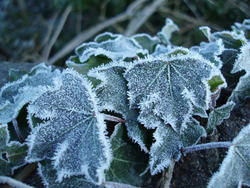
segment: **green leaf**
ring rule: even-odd
[[[3,86],[0,92],[0,123],[9,123],[12,119],[16,118],[19,112],[22,108],[25,105],[29,102],[37,98],[49,89],[55,88],[57,84],[56,79],[60,72],[59,70],[52,71],[50,67],[45,66],[44,64],[40,64],[32,69],[30,73],[25,75],[20,79],[7,84]]]
[[[28,72],[26,71],[21,71],[14,69],[10,69],[9,72],[9,78],[10,82],[16,81],[20,79],[26,74],[28,74]]]
[[[166,44],[171,44],[170,41],[173,31],[174,32],[179,30],[178,26],[169,18],[167,18],[165,22],[165,25],[164,26],[158,34],[159,37],[162,41],[163,42]]]
[[[154,50],[157,44],[161,42],[160,41],[157,37],[152,37],[148,35],[143,33],[144,34],[138,34],[133,36],[133,37],[139,44],[143,49],[147,49],[149,53],[149,54],[153,53]]]
[[[232,145],[229,149],[229,150],[221,165],[219,170],[212,177],[208,185],[208,188],[218,188],[216,187],[225,188],[229,188],[242,187],[243,185],[248,186],[250,186],[250,124],[249,124],[241,130],[237,137],[233,140]]]
[[[40,162],[39,161],[39,166],[38,170],[39,174],[42,179],[43,184],[48,188],[76,188],[80,187],[93,188],[100,188],[103,186],[99,186],[94,184],[90,182],[83,176],[76,176],[66,177],[60,182],[57,181],[57,172],[54,168],[53,170],[53,166],[49,160],[44,160]]]
[[[227,103],[211,111],[209,115],[207,124],[206,129],[208,133],[212,133],[216,127],[222,123],[224,119],[228,119],[230,117],[230,113],[232,110],[235,104],[234,102],[227,102]]]
[[[214,92],[220,88],[222,86],[226,86],[222,84],[225,84],[225,80],[222,79],[221,76],[215,75],[217,76],[213,76],[208,82],[210,87],[210,91],[213,92]]]
[[[146,154],[140,150],[140,148],[135,145],[136,144],[131,143],[129,139],[126,135],[126,130],[124,125],[120,124],[116,125],[115,130],[111,138],[111,141],[113,153],[113,160],[111,164],[110,168],[106,173],[106,180],[116,182],[134,185],[137,186],[142,186],[146,181],[149,177],[147,173],[146,174],[142,174],[145,169],[147,168],[148,162],[148,158]]]
[[[128,82],[130,106],[138,108],[138,104],[145,104],[145,106],[152,106],[153,115],[163,120],[165,124],[170,124],[178,134],[182,126],[185,126],[186,121],[193,115],[193,105],[206,110],[211,99],[210,92],[208,85],[208,81],[215,75],[220,75],[220,71],[209,62],[197,54],[186,50],[189,54],[183,55],[184,54],[169,57],[168,55],[157,57],[148,57],[150,58],[140,60],[127,70],[124,75]],[[152,121],[147,122],[149,116],[152,117],[152,113],[145,112],[147,108],[143,109],[140,107],[143,105],[139,105],[141,111],[140,114],[144,113],[145,122],[141,116],[140,121],[148,127],[151,127]]]
[[[69,177],[75,175],[84,175],[88,181],[100,185],[104,179],[104,170],[108,169],[110,163],[112,158],[110,144],[105,135],[106,126],[102,115],[98,112],[97,105],[97,101],[95,95],[92,91],[90,83],[77,72],[69,69],[66,69],[57,80],[58,82],[58,86],[56,90],[48,91],[31,103],[28,107],[28,112],[35,117],[45,121],[37,126],[29,125],[33,128],[32,133],[28,138],[28,142],[29,150],[27,159],[29,162],[38,161],[46,158],[53,160],[53,167],[57,172],[57,181],[62,182],[64,177]]]
[[[9,135],[7,127],[7,125],[1,125],[0,123],[0,175],[9,175],[13,174],[13,171],[21,166],[25,165],[26,163],[24,159],[25,159],[27,152],[27,145],[23,144],[18,143],[20,142],[14,142],[16,141],[9,142]]]

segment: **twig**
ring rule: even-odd
[[[166,169],[162,175],[162,177],[160,181],[158,186],[156,187],[165,188],[170,188],[171,182],[172,177],[174,169],[175,161],[172,159],[171,163],[167,169]]]
[[[159,7],[159,6],[163,4],[164,0],[156,0],[151,3],[151,4],[147,6],[139,12],[136,15],[134,19],[132,19],[128,25],[126,30],[125,33],[126,36],[130,36],[136,32],[148,19]]]
[[[50,65],[55,63],[58,60],[62,58],[69,53],[75,48],[79,45],[93,36],[102,30],[116,23],[124,21],[128,19],[135,14],[135,12],[139,6],[140,7],[143,4],[145,0],[136,0],[128,7],[126,11],[118,15],[96,25],[80,33],[65,45],[65,47],[63,48],[52,57],[48,60],[48,64]]]
[[[186,14],[176,11],[170,9],[165,7],[161,7],[159,10],[163,13],[171,14],[176,17],[183,20],[193,23],[197,25],[205,25],[209,26],[214,29],[217,30],[222,30],[224,29],[218,26],[205,21],[200,18],[198,19],[192,17]]]
[[[35,188],[32,186],[30,186],[14,179],[10,177],[4,176],[0,176],[0,183],[6,184],[4,183],[6,183],[14,187],[19,188]]]
[[[51,41],[49,42],[48,46],[45,47],[45,51],[43,55],[44,59],[44,61],[47,61],[49,57],[51,50],[53,46],[61,32],[66,21],[72,9],[73,8],[69,5],[65,10],[60,21],[54,34],[52,37]]]
[[[188,153],[196,151],[206,150],[208,149],[223,148],[228,148],[233,145],[232,144],[231,142],[212,142],[210,143],[200,144],[192,146],[186,147],[181,149],[181,151],[185,156]]]

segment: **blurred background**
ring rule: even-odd
[[[63,66],[65,61],[74,51],[75,47],[83,42],[92,40],[99,33],[106,31],[124,34],[128,36],[142,32],[154,35],[158,32],[165,23],[167,17],[172,19],[179,27],[179,31],[175,33],[171,40],[173,44],[188,47],[198,44],[203,40],[206,40],[199,30],[199,26],[207,26],[211,27],[212,31],[229,30],[231,25],[236,22],[241,22],[245,19],[250,18],[250,0],[0,0],[0,62],[37,62],[46,61],[50,64],[54,64]]]

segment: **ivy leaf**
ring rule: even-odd
[[[207,124],[206,129],[208,133],[212,133],[216,127],[216,126],[221,124],[222,123],[224,119],[228,119],[230,117],[230,113],[232,110],[235,104],[234,102],[227,102],[227,103],[219,107],[218,107],[211,111],[209,115]]]
[[[139,144],[142,149],[146,152],[149,152],[145,144],[146,138],[146,131],[138,124],[137,119],[137,112],[133,109],[129,109],[128,99],[127,94],[127,83],[123,76],[124,70],[130,65],[127,63],[120,62],[118,63],[112,63],[102,66],[96,68],[91,70],[88,75],[102,81],[101,84],[96,87],[96,92],[100,102],[99,107],[100,111],[106,110],[111,111],[122,114],[122,115],[126,120],[125,124],[128,132],[128,136],[135,142]]]
[[[249,85],[250,79],[250,67],[249,63],[250,59],[250,42],[246,43],[248,44],[242,46],[240,50],[240,54],[238,56],[236,60],[233,68],[231,72],[231,73],[235,73],[243,70],[247,73],[246,74],[240,78],[238,83],[236,87],[233,91],[231,95],[228,100],[231,101],[233,101],[239,103],[245,99],[250,97],[250,83]]]
[[[241,47],[241,46],[247,42],[247,40],[245,36],[243,31],[240,31],[238,32],[234,30],[230,31],[223,31],[212,33],[211,34],[211,29],[208,27],[200,27],[200,29],[203,33],[208,39],[211,42],[215,41],[219,39],[222,39],[223,43],[225,48],[232,48],[237,49]]]
[[[32,69],[29,74],[25,74],[20,80],[14,81],[3,86],[0,92],[0,123],[9,123],[12,119],[16,118],[19,112],[25,104],[37,98],[45,92],[50,88],[51,89],[55,87],[56,83],[56,77],[60,74],[59,70],[52,71],[50,67],[45,66],[44,64],[40,64]]]
[[[146,54],[149,52],[145,49],[142,49],[140,45],[132,38],[130,38],[120,35],[114,35],[110,33],[105,35],[110,35],[109,40],[103,40],[99,43],[96,41],[100,41],[100,36],[98,37],[97,38],[95,42],[84,43],[78,47],[77,47],[75,52],[76,54],[79,58],[80,62],[84,63],[85,62],[93,55],[94,56],[102,55],[114,61],[123,60],[127,58],[131,58],[135,57],[139,54]]]
[[[27,152],[27,145],[23,144],[19,144],[21,143],[15,141],[9,142],[9,135],[7,127],[7,125],[3,124],[5,125],[0,125],[0,175],[9,175],[13,174],[14,170],[26,164],[25,159]]]
[[[217,188],[215,187],[227,188],[242,187],[243,185],[248,186],[250,186],[250,124],[249,124],[241,130],[237,137],[233,140],[232,145],[229,149],[227,156],[224,159],[220,167],[219,171],[214,174],[211,179],[208,185],[208,188]]]
[[[186,123],[186,127],[183,127],[180,131],[180,138],[182,142],[184,147],[190,146],[198,143],[201,137],[206,137],[207,135],[206,130],[202,127],[198,121],[193,118],[192,118]]]
[[[157,44],[161,42],[160,41],[157,37],[152,37],[146,34],[136,34],[138,35],[134,35],[133,38],[134,39],[136,40],[143,49],[147,49],[149,53],[149,54],[153,53],[154,50]]]
[[[45,121],[36,127],[33,126],[32,134],[28,138],[29,150],[27,160],[31,162],[34,161],[39,161],[46,158],[53,160],[53,166],[57,173],[57,180],[61,183],[64,177],[69,177],[73,175],[84,175],[88,181],[100,185],[104,180],[104,170],[108,168],[111,161],[111,154],[109,142],[105,136],[105,132],[106,126],[102,116],[98,111],[96,98],[88,81],[75,71],[67,69],[62,74],[58,82],[58,90],[49,91],[45,93],[29,105],[28,110],[29,114],[33,114],[34,117]]]
[[[153,135],[156,141],[151,147],[150,152],[150,163],[149,161],[151,174],[154,175],[160,172],[166,168],[171,164],[172,158],[176,161],[180,160],[181,154],[180,150],[182,146],[183,147],[182,141],[180,139],[177,133],[169,126],[162,123],[156,130]]]
[[[146,181],[149,177],[147,173],[142,175],[143,171],[147,168],[148,162],[148,157],[134,144],[130,142],[126,134],[126,130],[124,125],[120,124],[119,124],[117,125],[116,125],[114,133],[112,134],[111,141],[113,153],[113,160],[111,164],[110,168],[106,173],[106,180],[116,182],[129,184],[137,186],[142,186]]]
[[[193,50],[197,52],[203,56],[206,59],[213,63],[219,68],[223,67],[222,66],[222,62],[219,57],[219,55],[221,55],[224,50],[224,48],[223,43],[221,39],[217,40],[216,41],[207,43],[205,42],[200,43],[200,46],[195,46],[190,49]]]
[[[57,179],[57,172],[53,167],[50,160],[44,160],[40,162],[39,163],[38,173],[42,179],[43,184],[48,188],[65,188],[63,187],[72,188],[82,187],[93,188],[101,188],[101,186],[96,185],[90,182],[83,176],[73,176],[64,178],[61,182],[58,182]]]
[[[197,54],[193,52],[186,50],[187,54],[183,56],[183,53],[170,56],[150,57],[146,59],[140,60],[127,70],[124,75],[128,82],[130,105],[131,107],[144,102],[149,101],[147,105],[152,105],[149,103],[153,103],[153,113],[164,121],[165,124],[170,124],[177,133],[180,131],[181,126],[184,126],[186,122],[193,114],[193,105],[206,110],[210,101],[210,91],[208,85],[208,81],[215,75],[219,75],[223,77],[218,69],[209,62]],[[142,109],[140,109],[144,116],[150,115]],[[144,124],[153,124],[150,122],[144,121],[140,118]],[[152,99],[153,95],[155,99]]]
[[[164,26],[158,34],[159,38],[166,44],[171,44],[170,41],[173,31],[174,32],[179,30],[178,26],[169,18],[167,18],[165,22],[165,25]]]

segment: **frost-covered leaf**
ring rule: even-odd
[[[57,173],[57,179],[60,183],[64,177],[68,177],[74,175],[85,175],[88,181],[90,181],[96,184],[101,184],[104,180],[104,170],[108,168],[111,161],[111,156],[110,145],[105,135],[106,126],[102,116],[98,111],[96,98],[88,81],[75,71],[67,69],[62,74],[58,82],[57,90],[49,91],[45,93],[29,105],[28,110],[29,114],[33,114],[34,117],[44,120],[44,122],[33,128],[32,133],[28,138],[29,151],[27,159],[29,161],[39,161],[46,158],[53,160],[53,166]]]
[[[173,31],[174,32],[179,30],[178,26],[169,18],[167,18],[165,22],[165,25],[164,26],[158,34],[159,38],[166,44],[171,44],[170,41]]]
[[[153,53],[154,50],[157,44],[161,42],[160,41],[157,37],[152,37],[146,34],[136,34],[138,35],[134,35],[133,37],[139,44],[143,49],[147,49],[149,53],[149,54]]]
[[[208,185],[208,188],[218,188],[216,187],[225,188],[229,188],[242,187],[242,185],[250,186],[250,124],[249,124],[241,130],[237,137],[233,140],[233,144],[230,148],[227,155],[224,159],[220,167],[219,171],[214,174],[210,181]]]
[[[13,174],[13,171],[26,163],[24,159],[25,159],[27,152],[27,145],[23,144],[18,143],[20,142],[14,142],[16,141],[9,142],[9,135],[7,127],[7,125],[1,125],[0,123],[0,175],[8,175]]]
[[[40,64],[32,69],[30,74],[26,74],[20,79],[7,84],[3,86],[0,92],[0,123],[6,123],[10,122],[14,118],[16,118],[19,112],[24,105],[33,100],[37,98],[45,92],[50,88],[54,88],[56,84],[56,79],[60,73],[58,70],[52,71],[50,67],[45,66],[44,64]]]
[[[216,127],[222,123],[224,119],[228,119],[230,117],[230,113],[232,110],[235,104],[234,102],[227,102],[227,103],[223,105],[212,110],[209,115],[208,120],[206,127],[206,129],[208,133],[212,133]]]
[[[250,19],[246,19],[241,23],[236,22],[235,25],[234,23],[235,27],[236,27],[241,30],[246,31],[246,30],[250,30]]]
[[[142,186],[146,181],[149,177],[147,173],[146,174],[142,174],[145,169],[147,168],[148,162],[148,158],[146,154],[144,152],[140,151],[140,148],[130,141],[128,137],[125,135],[127,134],[124,125],[120,124],[116,125],[115,130],[111,138],[111,141],[113,153],[113,160],[111,164],[110,168],[106,173],[106,180],[116,182],[129,184],[137,186]]]
[[[248,73],[250,73],[250,62],[249,64],[250,60],[250,42],[247,43],[240,48],[240,52],[236,60],[233,68],[231,72],[234,73],[239,71],[244,70]]]
[[[20,79],[26,74],[28,74],[28,72],[26,71],[22,71],[14,69],[10,69],[9,72],[9,78],[10,82],[16,81]]]
[[[250,62],[250,42],[247,43],[247,44],[241,47],[240,52],[236,60],[233,68],[231,72],[231,73],[235,73],[243,70],[246,72],[245,75],[240,78],[238,83],[236,87],[233,91],[230,97],[229,96],[229,101],[233,101],[237,103],[239,103],[245,99],[250,97]]]
[[[139,54],[147,54],[149,50],[143,49],[141,47],[134,39],[130,38],[120,35],[114,35],[115,37],[110,36],[109,40],[105,40],[100,42],[101,43],[95,42],[83,43],[83,44],[78,47],[77,47],[75,52],[76,54],[79,58],[80,62],[85,63],[91,56],[95,56],[102,55],[107,57],[114,61],[123,60],[127,58],[131,58],[135,57]],[[101,37],[97,37],[97,42],[98,40]],[[109,34],[112,35],[114,34]]]
[[[231,31],[223,31],[211,33],[211,31],[209,27],[200,27],[200,29],[203,33],[208,39],[211,42],[215,41],[219,39],[222,39],[223,43],[225,48],[232,48],[236,49],[240,47],[247,42],[247,40],[245,36],[243,31],[237,32],[235,30]]]
[[[186,127],[183,127],[180,131],[180,138],[184,146],[184,147],[196,144],[200,139],[201,137],[205,137],[207,136],[206,131],[200,124],[198,121],[192,118],[186,123]]]
[[[119,63],[111,63],[107,65],[98,67],[94,69],[89,72],[89,76],[91,76],[102,81],[100,85],[97,86],[96,90],[97,96],[100,102],[99,107],[100,111],[104,110],[113,111],[121,114],[126,120],[126,125],[129,137],[135,142],[139,144],[142,149],[146,152],[148,151],[145,145],[146,135],[146,131],[138,124],[137,119],[137,112],[134,110],[129,108],[127,93],[127,83],[123,76],[126,67],[128,67],[128,64],[121,62]]]
[[[219,57],[217,56],[221,55],[224,50],[224,47],[221,39],[220,39],[213,42],[208,42],[210,43],[202,42],[201,42],[200,46],[195,46],[190,49],[193,50],[197,52],[203,56],[206,59],[213,63],[219,68],[220,68],[222,67],[222,63]]]
[[[60,182],[57,181],[57,173],[55,169],[53,169],[53,166],[49,160],[44,160],[40,162],[39,161],[39,166],[38,170],[39,174],[42,179],[43,184],[48,188],[81,188],[79,187],[85,188],[83,187],[90,188],[102,188],[104,187],[100,186],[94,184],[90,182],[85,178],[82,175],[78,176],[67,177],[65,178]]]
[[[134,66],[127,70],[124,77],[128,80],[129,96],[131,106],[138,106],[138,104],[148,103],[146,105],[152,106],[151,110],[154,114],[163,120],[165,124],[170,124],[177,133],[184,124],[193,114],[193,105],[206,110],[210,101],[210,91],[208,86],[208,82],[215,74],[223,77],[217,68],[209,62],[194,52],[187,51],[188,54],[184,55],[182,53],[178,55],[154,57],[150,57],[147,59],[140,60],[136,63],[133,64]],[[150,122],[144,121],[141,117],[140,120],[147,126],[154,125]],[[143,113],[145,117],[153,115],[148,113],[141,108],[141,113]]]
[[[171,164],[172,158],[176,161],[180,160],[181,154],[180,150],[183,145],[179,137],[173,129],[169,126],[162,123],[156,130],[153,136],[155,136],[154,137],[156,141],[152,146],[150,150],[150,163],[149,161],[151,174],[154,175],[160,172],[166,168]]]
[[[172,48],[171,45],[165,46],[167,45],[158,44],[155,49],[153,53],[152,52],[152,56],[155,56],[156,57],[160,55],[168,53]]]
[[[242,102],[246,99],[250,97],[250,73],[248,73],[246,74],[240,78],[239,82],[236,87],[233,91],[231,95],[228,100],[229,101],[233,101],[238,104]]]

